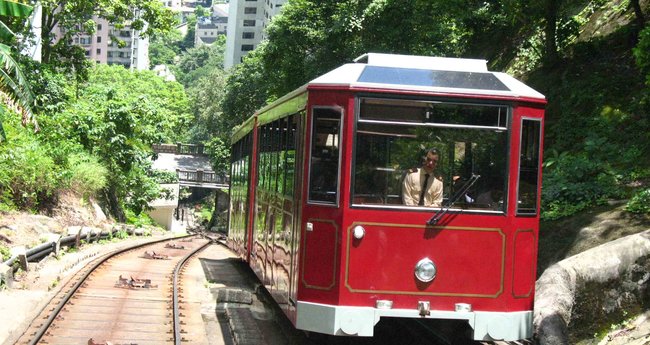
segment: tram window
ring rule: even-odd
[[[399,206],[405,206],[402,191],[406,175],[417,171],[422,166],[424,154],[428,148],[436,148],[439,152],[439,160],[434,175],[443,185],[443,205],[449,205],[457,194],[457,198],[451,207],[456,208],[505,212],[505,204],[507,173],[508,132],[500,126],[491,128],[463,126],[464,117],[457,117],[454,123],[450,117],[445,122],[454,126],[428,126],[423,121],[402,121],[399,116],[404,105],[403,101],[383,100],[385,108],[377,105],[370,108],[361,107],[356,133],[352,204]],[[507,118],[507,107],[502,107],[475,105],[466,105],[470,111],[486,117],[494,113],[494,109],[501,108],[503,118]],[[366,119],[379,113],[393,113],[393,118],[379,122]],[[462,195],[458,195],[463,186],[469,183],[473,183],[467,192]],[[404,113],[408,115],[412,110],[409,106],[405,106]],[[448,109],[449,104],[439,103],[441,109]],[[453,105],[462,113],[467,110],[458,105]],[[469,182],[473,176],[480,176],[475,182]]]
[[[309,191],[309,201],[319,202],[331,204],[336,204],[338,200],[338,194],[339,168],[340,162],[339,158],[341,119],[342,114],[339,110],[328,108],[314,108],[313,111],[310,168]]]
[[[541,131],[541,120],[524,119],[522,122],[521,135],[518,190],[517,214],[526,215],[535,215],[537,212],[538,188],[539,164],[539,159]]]

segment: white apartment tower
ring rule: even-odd
[[[93,35],[79,34],[73,38],[73,42],[84,48],[87,58],[98,63],[115,64],[123,65],[126,69],[145,70],[149,68],[149,60],[148,55],[149,39],[141,37],[139,32],[127,25],[123,28],[117,29],[105,19],[95,17],[94,20],[96,24],[96,31]],[[113,36],[124,42],[123,46],[119,45],[110,38]]]
[[[278,14],[286,0],[230,0],[229,15],[224,64],[225,68],[229,68],[241,62],[243,57],[250,51],[256,48],[258,44],[262,41],[264,30],[270,21],[272,17]]]

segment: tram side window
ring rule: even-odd
[[[339,173],[339,157],[340,139],[341,119],[342,115],[339,110],[328,108],[313,108],[313,114],[311,144],[310,173],[309,186],[309,201],[333,204],[337,204]]]
[[[524,119],[522,122],[520,152],[518,191],[517,214],[524,215],[533,215],[537,214],[538,187],[539,167],[539,160],[541,129],[541,120]]]

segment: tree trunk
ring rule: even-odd
[[[635,17],[639,33],[645,26],[645,18],[644,14],[640,5],[640,1],[638,0],[631,0],[629,5],[633,8],[635,15]]]
[[[208,232],[209,231],[216,225],[219,213],[218,206],[219,192],[218,188],[217,190],[215,190],[214,206],[211,219],[207,227]]]
[[[53,30],[55,25],[53,15],[52,13],[48,13],[46,8],[43,8],[43,12],[41,22],[41,40],[42,48],[41,59],[42,63],[49,63],[51,59],[52,49],[53,34]]]
[[[546,0],[545,7],[545,13],[546,25],[544,29],[545,34],[546,38],[545,43],[545,54],[544,59],[547,63],[552,64],[557,61],[558,57],[556,35],[556,31],[557,19],[559,7],[559,0]]]
[[[110,214],[119,222],[123,223],[126,221],[126,217],[124,211],[121,206],[118,199],[115,188],[111,184],[105,191],[105,196],[107,204],[108,205]]]

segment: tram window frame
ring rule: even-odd
[[[311,109],[311,118],[310,135],[311,141],[309,144],[309,175],[307,191],[308,191],[307,203],[328,206],[333,206],[338,207],[340,202],[341,168],[342,146],[341,148],[344,122],[344,108],[337,106],[313,106]],[[336,177],[333,188],[334,198],[318,198],[313,188],[315,179],[314,175],[315,171],[314,167],[317,162],[314,158],[316,158],[315,151],[318,135],[316,137],[317,113],[317,112],[324,111],[338,114],[338,133],[328,133],[328,138],[325,144],[329,141],[329,135],[334,134],[331,140],[335,143],[336,150],[337,150],[335,166],[336,171]],[[319,177],[328,176],[319,170]],[[334,166],[329,166],[330,169],[333,168]]]
[[[521,119],[519,133],[519,150],[517,170],[517,191],[516,214],[520,216],[536,216],[539,211],[539,181],[541,166],[540,161],[542,146],[542,118],[522,117]],[[527,190],[532,190],[532,196],[528,196],[524,197],[523,187],[524,172],[528,173],[529,180],[534,174],[534,183],[526,183],[532,186]],[[532,200],[532,207],[524,207],[522,200]],[[524,129],[526,124],[534,125],[528,130]],[[524,166],[525,163],[533,163],[529,165]]]
[[[497,169],[489,168],[491,174],[485,175],[474,186],[474,200],[468,201],[463,206],[463,201],[458,202],[449,210],[471,213],[493,214],[504,215],[508,213],[508,190],[510,155],[512,149],[509,145],[513,118],[513,105],[508,102],[495,102],[483,100],[466,100],[433,98],[402,97],[398,96],[388,97],[378,97],[374,95],[359,95],[356,100],[353,144],[352,171],[352,182],[350,188],[350,206],[356,208],[397,209],[415,211],[429,211],[440,207],[409,206],[404,204],[402,198],[402,185],[405,173],[411,169],[405,165],[392,166],[392,159],[385,168],[377,166],[376,170],[390,170],[394,173],[401,173],[396,195],[391,194],[391,187],[376,194],[385,196],[381,202],[364,198],[363,187],[358,187],[357,183],[364,180],[358,169],[364,167],[357,160],[362,158],[360,151],[360,134],[370,129],[369,135],[383,135],[373,132],[372,126],[391,128],[391,133],[382,134],[396,140],[401,137],[409,137],[408,131],[417,128],[445,131],[463,130],[470,134],[475,131],[485,133],[494,132],[496,136],[487,138],[499,146],[480,146],[485,158],[485,152],[491,150],[501,157],[497,161]],[[400,104],[416,104],[424,108],[427,104],[478,107],[497,107],[504,110],[496,113],[493,126],[487,126],[474,123],[436,123],[423,116],[421,121],[397,121],[401,119],[386,117],[382,120],[364,118],[362,102],[369,99],[395,107],[397,113],[402,114]],[[441,149],[441,160],[446,166],[438,167],[437,172],[444,175],[444,195],[443,208],[464,180],[452,180],[457,170],[454,166],[460,162],[453,152],[461,149],[463,156],[477,147],[475,140],[465,141],[453,141],[441,141],[439,145],[427,143],[428,147],[420,147],[420,149],[427,149],[432,146]],[[482,206],[477,196],[481,190],[496,192],[497,196],[492,194],[490,202]],[[371,136],[363,140],[372,140]],[[360,129],[363,125],[367,129]],[[489,176],[490,180],[484,180]]]

